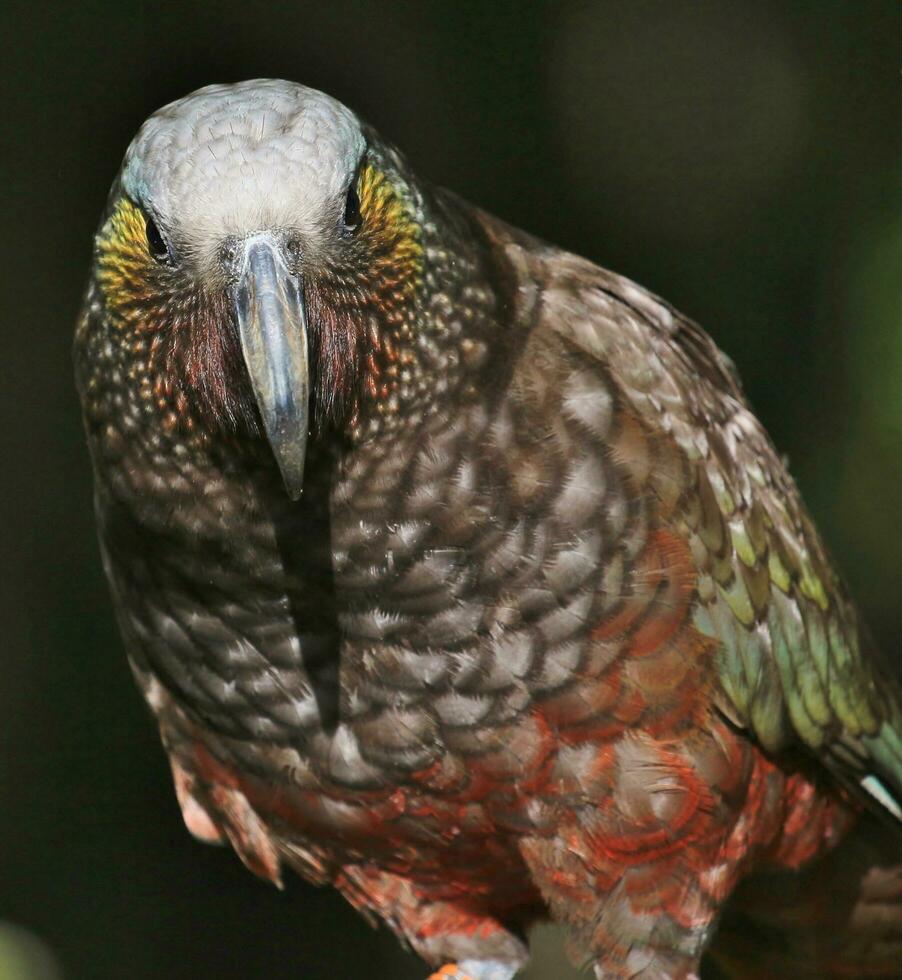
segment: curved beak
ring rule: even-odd
[[[243,254],[239,260],[238,278],[233,290],[242,351],[266,434],[291,500],[298,500],[302,492],[308,425],[309,373],[306,312],[301,288],[286,264],[281,245],[274,236],[259,234],[245,242]]]

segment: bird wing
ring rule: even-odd
[[[660,444],[681,455],[684,485],[678,488],[678,502],[667,514],[668,525],[687,542],[696,574],[695,628],[717,641],[716,661],[721,691],[719,708],[734,723],[751,733],[766,750],[779,751],[801,742],[864,800],[902,820],[902,697],[892,673],[866,635],[785,466],[745,400],[732,363],[699,327],[635,284],[578,258],[538,246],[511,245],[525,274],[547,284],[542,297],[541,325],[604,366],[623,402]],[[641,493],[656,493],[654,486],[637,489]]]

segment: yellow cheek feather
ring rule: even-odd
[[[106,301],[108,309],[118,312],[127,320],[138,313],[134,305],[148,300],[151,296],[153,260],[148,247],[144,215],[133,203],[122,198],[99,233],[97,240],[97,280]]]
[[[378,291],[387,299],[401,299],[415,289],[421,276],[423,252],[419,226],[408,203],[401,198],[384,174],[368,163],[361,171],[358,187],[363,233],[370,238],[375,262],[375,279]]]
[[[384,305],[390,306],[408,297],[415,289],[421,276],[423,252],[419,227],[409,203],[402,198],[384,174],[371,165],[366,165],[360,174],[358,190],[362,220],[362,234],[369,238],[374,292]],[[97,279],[109,310],[118,314],[123,321],[134,321],[141,316],[141,305],[152,299],[157,281],[157,266],[149,250],[146,232],[146,218],[139,208],[128,199],[122,198],[97,237]]]

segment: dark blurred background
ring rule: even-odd
[[[98,215],[126,144],[147,113],[202,84],[260,76],[288,77],[325,90],[349,103],[407,151],[420,172],[525,228],[637,279],[702,323],[738,364],[752,402],[791,465],[806,498],[879,639],[896,656],[902,634],[902,112],[902,4],[897,0],[490,3],[458,0],[173,4],[131,2],[45,5],[6,1],[0,25],[2,221],[0,241],[2,460],[0,755],[0,980],[33,980],[58,974],[70,978],[422,978],[424,970],[385,933],[372,931],[334,895],[291,880],[284,895],[252,879],[231,853],[194,843],[183,828],[154,726],[132,684],[115,628],[94,540],[90,475],[70,369],[70,339]],[[565,976],[545,942],[533,979]]]

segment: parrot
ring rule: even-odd
[[[871,640],[778,453],[748,404],[733,363],[698,325],[634,282],[519,230],[418,176],[401,152],[337,99],[294,82],[267,79],[206,86],[151,114],[128,148],[99,223],[73,354],[92,471],[101,555],[130,668],[159,729],[185,826],[201,841],[229,844],[249,870],[280,887],[286,870],[335,889],[372,924],[384,924],[443,980],[510,980],[527,964],[529,928],[548,918],[566,930],[570,955],[600,980],[699,978],[704,960],[727,977],[902,976],[902,691],[894,664]]]

